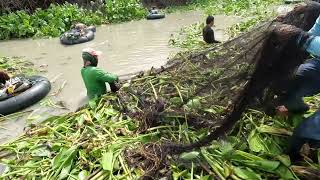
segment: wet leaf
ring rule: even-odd
[[[259,135],[256,131],[252,131],[249,136],[248,139],[249,147],[251,151],[255,152],[266,151],[266,149]]]
[[[77,146],[74,146],[68,149],[66,148],[61,149],[60,153],[54,158],[52,162],[53,168],[55,171],[54,177],[57,177],[55,176],[59,175],[59,177],[64,177],[66,172],[69,172],[71,168],[71,167],[68,166],[72,166],[72,163],[76,155],[78,148]],[[63,169],[63,173],[61,176],[60,172],[61,174]]]
[[[83,126],[83,125],[85,121],[84,116],[80,116],[76,118],[77,122],[78,122],[78,126],[80,127]]]
[[[280,163],[281,162],[276,161],[266,160],[258,160],[253,162],[255,163],[255,164],[262,169],[265,169],[263,170],[271,172],[273,171],[279,167]]]
[[[258,128],[257,130],[262,133],[267,133],[275,135],[282,135],[291,136],[292,134],[292,132],[287,130],[288,129],[280,128],[276,128],[271,126],[265,125],[263,125],[259,127]]]
[[[63,167],[59,176],[59,180],[61,180],[67,178],[69,175],[69,173],[73,164],[73,160],[69,161],[67,161],[64,165],[64,167]]]
[[[113,153],[112,151],[108,151],[110,152],[103,153],[101,163],[104,170],[112,172],[113,170]]]
[[[170,103],[172,103],[174,105],[178,106],[182,104],[184,102],[181,102],[181,98],[179,97],[174,97],[170,99]]]
[[[237,167],[233,169],[235,170],[234,171],[235,175],[245,180],[257,180],[262,179],[260,175],[258,174],[257,174],[251,170]]]
[[[28,147],[30,144],[27,142],[20,142],[15,145],[18,147],[15,147],[19,150],[21,150]]]
[[[198,158],[200,153],[196,151],[194,151],[192,152],[183,153],[180,155],[180,159],[182,159],[188,161],[193,160],[197,158]]]
[[[288,167],[284,166],[285,165],[280,165],[276,170],[276,174],[277,174],[282,178],[288,180],[292,179],[296,179],[293,174]]]
[[[32,156],[37,157],[51,157],[51,152],[45,147],[40,147],[42,148],[38,148],[32,151],[31,154]]]
[[[204,109],[205,112],[209,112],[210,113],[216,114],[217,112],[215,109],[209,108],[208,109]]]
[[[79,180],[84,180],[87,179],[85,178],[89,176],[89,175],[88,171],[84,170],[82,171],[78,174],[78,176]]]
[[[276,158],[283,164],[288,167],[291,165],[291,161],[289,156],[287,155],[278,155]]]
[[[189,101],[188,102],[186,105],[187,108],[192,109],[200,109],[201,107],[201,103],[199,98],[194,98],[196,99],[193,99]]]
[[[89,100],[89,104],[88,102],[90,108],[93,109],[94,109],[98,106],[97,105],[96,99]]]

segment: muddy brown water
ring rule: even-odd
[[[170,38],[171,34],[177,33],[183,26],[187,26],[197,22],[206,20],[204,16],[201,12],[191,12],[176,13],[167,15],[165,19],[148,21],[149,20],[143,20],[111,25],[104,25],[97,28],[96,36],[94,40],[86,43],[76,45],[68,46],[61,45],[58,38],[42,39],[13,40],[0,42],[0,55],[7,56],[22,56],[34,63],[37,67],[44,66],[47,72],[41,73],[51,80],[57,79],[52,84],[53,87],[51,93],[55,93],[64,83],[65,85],[61,92],[50,98],[56,101],[63,101],[68,110],[54,110],[50,107],[45,107],[37,105],[28,109],[37,109],[32,115],[24,116],[10,120],[5,121],[0,124],[0,144],[22,133],[25,126],[27,117],[34,119],[40,116],[45,117],[70,111],[74,111],[79,105],[86,95],[86,91],[80,75],[80,70],[82,66],[81,52],[82,48],[91,47],[104,52],[99,61],[99,67],[109,72],[121,75],[129,74],[154,67],[159,67],[167,62],[168,57],[179,50],[168,46],[168,42]],[[235,17],[219,16],[215,16],[215,34],[217,39],[223,41],[228,38],[225,33],[226,28],[235,23],[239,22],[239,18]]]

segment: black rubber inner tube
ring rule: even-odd
[[[161,19],[165,17],[165,15],[163,14],[149,14],[149,16],[148,14],[146,18],[149,20],[157,19]]]
[[[0,101],[0,114],[3,115],[7,115],[24,109],[38,102],[42,99],[50,92],[51,88],[51,84],[49,80],[47,78],[39,76],[32,76],[27,78],[34,82],[33,86],[25,91],[19,94],[18,95],[2,101]]]
[[[93,31],[91,30],[86,30],[86,33],[84,35],[77,39],[69,39],[65,36],[63,34],[60,38],[60,41],[62,44],[69,45],[77,44],[87,42],[93,40],[95,35]]]

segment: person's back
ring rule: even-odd
[[[87,94],[90,99],[94,98],[94,97],[98,96],[98,97],[106,93],[106,82],[110,83],[114,82],[117,78],[117,76],[107,73],[106,73],[101,69],[97,67],[89,66],[90,67],[85,67],[81,69],[81,74],[85,85],[87,90]]]
[[[106,93],[107,88],[105,83],[109,83],[112,91],[116,91],[114,87],[114,82],[118,81],[118,77],[116,75],[109,73],[104,72],[103,70],[97,67],[96,68],[98,61],[97,55],[91,55],[95,53],[95,50],[90,53],[85,51],[82,56],[84,61],[84,66],[81,70],[82,79],[83,79],[85,86],[87,90],[87,96],[91,99],[98,97]]]
[[[215,40],[214,32],[212,28],[214,25],[214,17],[212,16],[208,16],[206,20],[206,25],[203,29],[203,40],[207,43],[209,44],[214,43],[220,43],[220,42]]]

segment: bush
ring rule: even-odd
[[[141,18],[145,17],[147,10],[141,6],[138,0],[106,0],[106,4],[103,9],[103,13],[99,11],[93,11],[81,8],[75,4],[66,3],[63,5],[57,5],[51,4],[47,10],[38,9],[31,15],[24,11],[18,11],[7,14],[0,17],[0,40],[15,38],[23,38],[37,36],[35,37],[49,36],[56,37],[70,29],[71,25],[76,22],[80,22],[89,25],[99,25],[108,22],[118,22]]]
[[[118,22],[141,18],[145,17],[146,13],[147,13],[146,9],[142,7],[139,0],[106,0],[106,11],[107,19],[111,22]]]
[[[47,10],[37,9],[31,16],[24,11],[19,11],[5,15],[0,17],[0,39],[20,38],[36,36],[51,36],[55,37],[59,35],[69,29],[72,23],[80,21],[86,24],[102,24],[105,20],[101,13],[94,13],[84,9],[79,8],[77,5],[67,3],[62,6],[60,5],[51,5]]]

